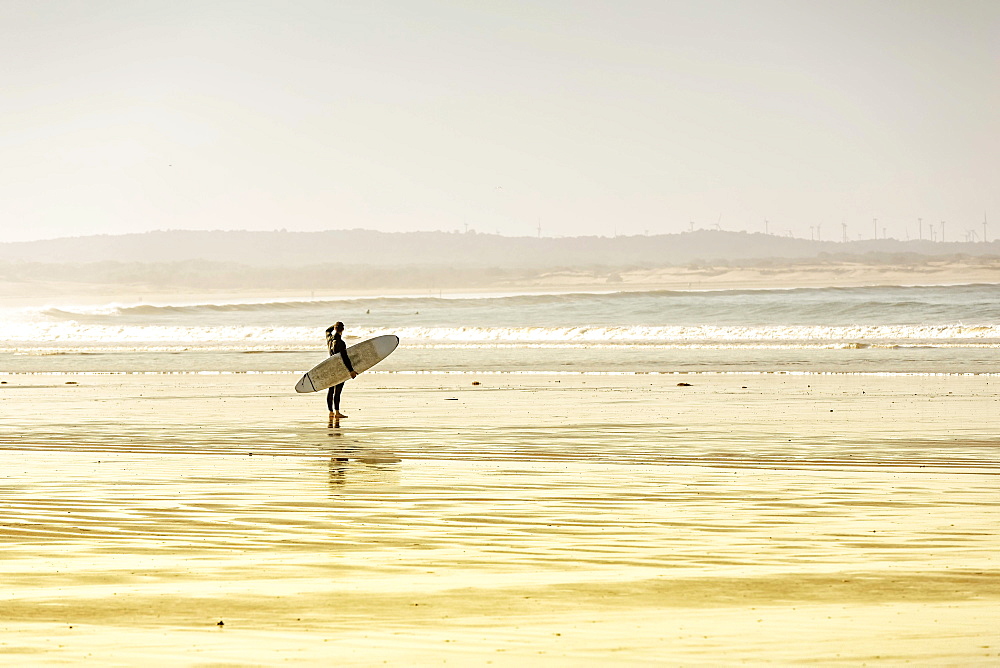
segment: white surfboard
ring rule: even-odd
[[[350,379],[350,374],[339,353],[329,357],[308,371],[295,385],[295,390],[300,393],[313,392],[325,389]],[[355,371],[360,373],[368,370],[395,350],[400,340],[396,335],[382,335],[348,347],[346,352]]]

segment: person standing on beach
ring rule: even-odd
[[[350,374],[352,379],[357,377],[347,353],[347,348],[342,338],[344,323],[339,321],[326,330],[326,340],[330,356],[340,354],[345,365]],[[328,388],[327,399],[327,404],[331,419],[341,419],[349,417],[340,412],[340,400],[344,384],[343,382]]]

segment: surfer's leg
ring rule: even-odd
[[[334,405],[333,403],[335,391],[334,392],[334,387],[330,387],[328,390],[326,400],[329,413],[334,413]],[[339,395],[338,398],[338,406],[339,404]]]
[[[348,417],[340,413],[340,402],[341,394],[345,383],[341,383],[331,388],[333,391],[333,409],[337,417]]]

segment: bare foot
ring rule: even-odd
[[[343,419],[348,418],[348,416],[338,411],[334,413],[334,418],[339,419]]]

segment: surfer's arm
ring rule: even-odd
[[[342,340],[338,340],[335,345],[336,345],[335,352],[339,352],[347,370],[352,374],[352,378],[356,376],[356,373],[347,354],[346,345]]]

